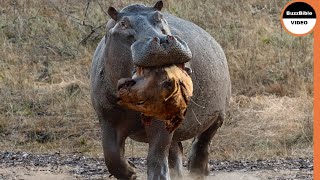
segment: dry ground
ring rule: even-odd
[[[55,153],[56,154],[45,154],[39,155],[22,152],[0,152],[0,179],[22,179],[26,180],[31,179],[116,179],[111,177],[104,163],[103,158],[95,158],[84,156],[80,154],[75,154],[63,155]],[[242,179],[245,180],[255,180],[274,179],[281,180],[296,179],[311,180],[313,172],[313,159],[303,159],[299,158],[295,159],[291,158],[286,159],[263,160],[258,160],[254,161],[250,160],[232,161],[222,161],[210,160],[209,165],[210,172],[206,180],[214,179],[217,180],[221,179],[236,180]],[[129,158],[128,160],[135,164],[135,171],[138,175],[138,179],[146,179],[146,158],[137,157],[135,158]],[[190,180],[197,179],[186,170],[187,161],[183,162],[183,179]]]
[[[49,152],[71,153],[78,152],[101,157],[100,133],[99,125],[90,103],[88,74],[94,49],[101,37],[105,34],[104,29],[105,23],[109,18],[105,13],[108,6],[113,5],[119,9],[130,3],[142,2],[148,4],[154,4],[151,0],[140,1],[126,0],[117,1],[105,0],[90,1],[56,0],[33,1],[29,0],[2,0],[0,7],[0,150],[8,150],[16,151],[20,150],[38,153]],[[281,8],[289,1],[283,0],[223,0],[219,1],[199,0],[165,0],[165,10],[196,23],[212,34],[223,47],[227,55],[232,81],[233,96],[228,117],[214,139],[210,150],[212,159],[262,159],[286,157],[312,157],[313,127],[312,104],[313,70],[312,35],[297,38],[289,35],[281,28],[279,19]],[[145,156],[146,145],[128,140],[126,152],[128,156]],[[190,141],[185,141],[184,145],[187,150],[190,146]]]

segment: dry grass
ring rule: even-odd
[[[93,154],[101,154],[99,125],[90,103],[88,74],[93,52],[99,40],[104,34],[104,24],[109,18],[105,13],[108,6],[113,5],[119,8],[128,4],[140,2],[147,4],[153,4],[152,0],[138,1],[129,0],[115,1],[91,1],[88,7],[87,1],[63,0],[40,1],[22,0],[5,0],[1,2],[0,13],[0,91],[0,144],[0,150],[20,150],[38,152],[49,152],[60,151],[64,153],[79,152]],[[312,107],[313,84],[312,67],[312,34],[305,37],[292,37],[282,30],[279,20],[281,8],[289,1],[283,0],[265,1],[261,0],[219,1],[167,0],[165,9],[178,16],[194,22],[202,27],[215,37],[225,50],[228,59],[233,88],[233,100],[231,104],[230,116],[218,133],[211,148],[213,158],[225,159],[282,157],[293,156],[312,156]],[[139,156],[142,150],[145,155],[145,145],[128,140],[128,155]],[[187,141],[183,144],[188,148],[191,142]]]
[[[213,141],[213,145],[211,148],[212,156],[231,159],[248,158],[268,158],[276,156],[285,157],[312,157],[313,128],[312,105],[312,97],[298,97],[292,98],[286,97],[264,96],[249,97],[243,96],[235,96],[231,102],[231,109],[229,118],[225,121],[223,126]]]

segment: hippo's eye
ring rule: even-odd
[[[120,24],[123,28],[128,28],[128,26],[126,22],[125,21],[121,21]]]
[[[154,15],[154,20],[159,23],[160,23],[163,18],[163,16],[160,12],[156,12]]]
[[[155,20],[156,22],[160,23],[161,22],[161,18],[160,17],[156,17]]]

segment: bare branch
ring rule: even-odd
[[[101,9],[104,14],[108,16],[108,14],[106,12],[106,10],[105,12],[102,6],[98,0],[97,3]]]
[[[50,1],[52,0],[48,0],[48,1],[55,10],[59,13],[67,16],[71,18],[71,22],[72,21],[80,25],[81,25],[85,26],[90,27],[91,30],[95,28],[92,25],[88,24],[86,24],[85,20],[81,20],[81,19],[71,15],[68,13],[59,9],[57,6],[55,6],[53,2]],[[90,2],[88,1],[86,10],[89,6]]]
[[[56,6],[55,5],[51,0],[48,0],[48,1],[55,10],[61,14],[63,14],[78,21],[79,22],[82,22],[82,20],[65,12],[61,10]],[[82,23],[78,23],[80,24]]]
[[[88,15],[88,11],[90,6],[91,0],[87,0],[86,6],[84,10],[85,11],[84,15],[84,19],[82,21],[81,19],[71,15],[70,14],[66,12],[61,10],[56,6],[54,4],[51,0],[48,0],[48,1],[53,8],[59,13],[67,16],[71,18],[70,20],[80,25],[84,26],[89,27],[91,31],[86,37],[81,40],[79,44],[86,44],[87,41],[97,30],[106,25],[107,22],[104,23],[96,27],[90,24],[86,24],[86,19]],[[98,4],[103,12],[106,14],[106,13],[103,9],[100,3],[98,3]]]
[[[89,34],[84,38],[81,40],[79,44],[86,44],[86,42],[90,37],[90,36],[96,32],[96,30],[106,25],[107,22],[103,23],[105,24],[100,25],[97,27],[93,28]]]
[[[86,19],[88,12],[88,11],[90,4],[91,0],[87,0],[87,4],[85,10],[85,15],[84,15]]]

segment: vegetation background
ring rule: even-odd
[[[40,1],[26,0],[0,0],[0,143],[0,151],[30,151],[35,153],[54,152],[68,153],[79,152],[95,156],[102,156],[101,137],[99,124],[91,105],[89,94],[89,73],[92,56],[96,46],[105,33],[105,25],[109,18],[105,11],[111,5],[119,9],[133,3],[154,4],[154,0],[44,0]],[[313,127],[313,41],[312,34],[304,37],[294,37],[286,33],[282,27],[279,19],[281,10],[289,0],[184,0],[164,0],[164,10],[195,23],[210,33],[222,46],[227,56],[232,82],[232,93],[231,107],[228,117],[212,142],[210,150],[212,159],[260,159],[290,157],[312,157]],[[127,156],[145,156],[147,145],[127,139]],[[186,154],[192,141],[185,141]]]

